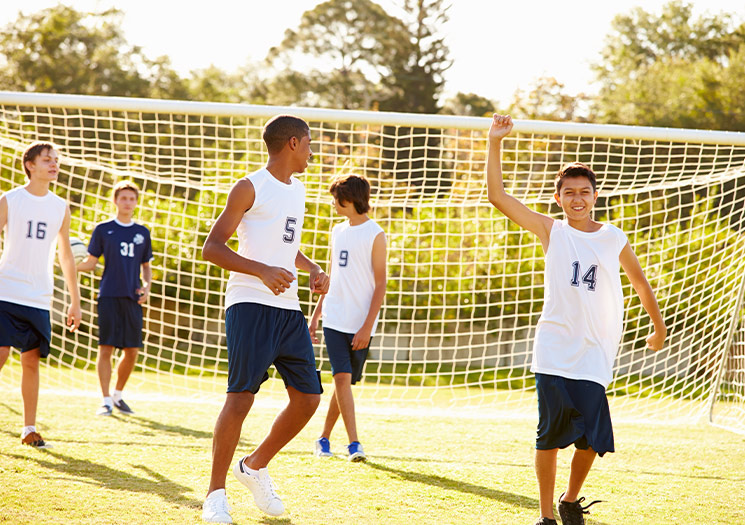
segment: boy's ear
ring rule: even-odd
[[[554,194],[554,198],[556,202],[560,207],[561,205],[560,200],[560,196],[558,192],[555,192]],[[597,197],[597,192],[596,194],[596,199]]]

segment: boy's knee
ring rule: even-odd
[[[295,398],[295,403],[297,408],[310,417],[314,414],[320,403],[321,398],[321,394],[304,394]]]
[[[249,392],[242,392],[238,393],[229,393],[224,406],[224,410],[233,415],[247,415],[251,408],[254,400],[254,395]]]
[[[23,368],[30,369],[38,369],[40,359],[39,348],[33,350],[29,350],[21,353],[21,364]]]

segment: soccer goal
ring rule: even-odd
[[[224,392],[227,366],[223,319],[223,295],[227,274],[201,259],[200,249],[234,181],[266,163],[260,128],[269,117],[290,111],[310,122],[315,155],[306,174],[307,206],[302,248],[309,257],[327,266],[329,234],[336,221],[327,188],[333,175],[348,171],[366,175],[372,184],[373,216],[388,234],[389,282],[379,328],[358,396],[363,403],[411,407],[484,407],[495,410],[532,409],[534,390],[529,366],[534,329],[543,304],[543,252],[536,238],[511,224],[487,202],[484,177],[489,119],[479,118],[0,92],[0,191],[24,182],[20,156],[26,144],[37,139],[52,140],[62,149],[61,176],[53,191],[71,203],[72,235],[88,241],[94,225],[112,215],[111,188],[118,179],[133,179],[143,189],[136,219],[152,229],[154,285],[145,314],[145,347],[130,388],[141,391],[203,395]],[[599,175],[600,195],[594,216],[625,230],[659,299],[670,334],[665,350],[655,353],[644,349],[651,325],[628,281],[624,281],[627,311],[623,339],[609,393],[617,416],[663,420],[694,420],[708,417],[717,424],[745,432],[745,326],[743,322],[743,292],[745,285],[745,134],[519,120],[503,147],[507,190],[534,208],[560,216],[552,200],[554,174],[568,161],[589,163]],[[97,338],[94,305],[99,276],[81,275],[84,321],[78,334],[62,330],[64,294],[60,275],[53,305],[54,349],[46,364],[44,385],[68,389],[89,389],[73,371],[95,368]],[[305,274],[300,277],[301,305],[307,316],[313,311]],[[279,396],[283,388],[275,379],[262,387],[262,393]],[[321,344],[316,348],[320,369],[330,370]],[[17,382],[18,368],[2,371]]]

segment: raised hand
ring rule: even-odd
[[[499,141],[510,133],[513,127],[513,123],[511,118],[508,114],[507,116],[501,115],[494,113],[488,136],[490,142]]]

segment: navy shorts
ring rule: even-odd
[[[611,418],[605,388],[598,383],[586,380],[577,380],[551,375],[535,373],[539,418],[536,442],[536,449],[547,450],[558,448],[565,448],[572,444],[577,448],[585,450],[590,447],[601,456],[608,452],[614,452],[614,439]]]
[[[5,301],[0,301],[0,347],[8,346],[17,348],[22,352],[39,348],[41,358],[45,358],[49,355],[50,349],[51,332],[50,311]]]
[[[352,350],[352,341],[355,334],[345,333],[329,328],[324,327],[323,330],[326,348],[332,369],[332,375],[339,373],[350,373],[352,376],[351,383],[355,384],[361,379],[372,339],[368,343],[367,347],[363,349],[357,350]]]
[[[143,346],[142,341],[143,315],[141,305],[131,298],[127,297],[99,297],[97,306],[99,333],[99,345],[106,345],[118,348],[135,348]]]
[[[225,318],[228,353],[228,393],[249,391],[257,394],[261,384],[268,379],[268,369],[272,363],[283,379],[286,387],[291,386],[301,392],[309,394],[322,394],[320,374],[317,370],[313,348],[305,318],[301,311],[284,309],[255,303],[236,303],[227,309]]]

